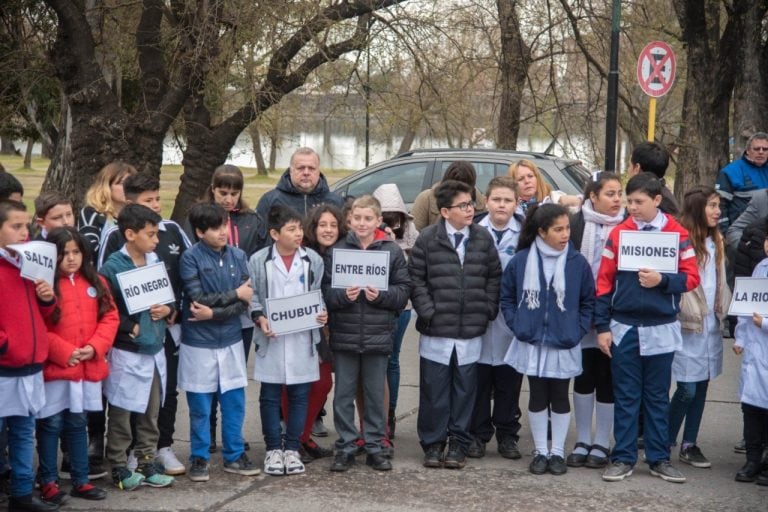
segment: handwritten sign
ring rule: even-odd
[[[317,315],[326,309],[320,291],[316,290],[303,294],[279,298],[266,298],[267,319],[271,330],[277,335],[284,335],[314,329],[322,326],[316,319]]]
[[[340,249],[333,249],[332,264],[332,288],[364,287],[368,286],[384,291],[388,290],[389,272],[389,251],[371,251]]]
[[[734,316],[747,316],[751,317],[755,312],[764,316],[768,315],[768,278],[736,277],[731,304],[729,307],[728,314]]]
[[[679,249],[679,233],[673,232],[649,231],[621,231],[619,237],[618,260],[618,270],[627,271],[636,271],[642,268],[654,270],[666,273],[677,273],[678,269]]]
[[[53,286],[56,272],[57,257],[57,253],[55,244],[43,241],[33,241],[22,244],[15,244],[7,246],[16,252],[20,255],[21,267],[20,275],[25,278],[34,281],[41,279]]]
[[[151,305],[175,303],[175,295],[163,263],[151,264],[117,274],[117,278],[124,301],[129,314],[133,314],[150,309]]]

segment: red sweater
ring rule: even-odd
[[[47,304],[40,303],[37,297],[34,283],[21,277],[19,268],[0,257],[0,376],[22,376],[39,372],[48,354],[49,347],[46,328],[43,317],[51,314],[55,303]]]
[[[105,379],[109,372],[106,356],[114,341],[119,323],[118,311],[115,306],[99,320],[98,315],[99,303],[96,297],[95,289],[79,272],[70,276],[59,276],[59,294],[58,302],[61,313],[59,322],[54,325],[48,321],[50,348],[48,358],[44,366],[44,381],[60,380],[85,381],[97,382]],[[73,351],[90,344],[95,350],[95,357],[71,367],[67,365]]]

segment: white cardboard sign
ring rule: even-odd
[[[163,263],[157,263],[122,272],[116,275],[125,304],[129,314],[133,314],[150,309],[151,305],[162,304],[167,304],[175,302],[175,295]]]
[[[53,286],[56,272],[57,256],[57,252],[55,244],[43,241],[31,241],[26,243],[9,245],[8,247],[16,252],[20,255],[21,269],[20,275],[23,277],[33,281],[41,279]]]
[[[736,277],[731,304],[729,305],[728,315],[737,316],[747,316],[751,317],[755,312],[764,316],[768,316],[768,278]]]
[[[621,231],[619,237],[618,260],[618,270],[627,271],[636,271],[642,268],[654,270],[665,273],[677,273],[679,256],[679,233],[673,232],[649,231]]]
[[[322,327],[322,324],[318,323],[316,317],[326,308],[320,290],[315,290],[306,293],[287,297],[266,299],[266,311],[270,329],[277,335],[284,335]]]
[[[333,249],[332,264],[332,288],[364,287],[368,286],[384,291],[388,290],[389,272],[389,251],[371,251],[340,249]]]

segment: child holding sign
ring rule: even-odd
[[[115,342],[109,356],[111,370],[103,388],[109,404],[107,441],[107,458],[111,465],[114,485],[123,490],[132,490],[142,484],[157,487],[171,486],[174,479],[159,472],[154,463],[154,452],[159,434],[157,420],[164,393],[166,374],[166,360],[163,349],[167,317],[173,312],[172,306],[164,304],[154,304],[148,309],[130,313],[126,304],[127,299],[131,297],[130,290],[122,290],[118,274],[157,263],[159,259],[154,251],[158,243],[158,225],[162,219],[145,205],[132,204],[124,206],[117,218],[118,228],[126,241],[120,250],[111,254],[99,271],[107,278],[120,315],[120,322]],[[127,468],[127,451],[132,441],[131,414],[135,412],[136,426],[135,453],[139,463],[136,473]]]
[[[70,495],[88,500],[101,500],[106,498],[106,492],[89,484],[86,423],[86,411],[102,410],[102,382],[109,373],[106,357],[117,332],[119,317],[107,285],[93,266],[88,241],[73,227],[58,227],[47,233],[47,240],[56,245],[58,270],[54,288],[58,303],[53,315],[48,320],[50,348],[44,367],[46,405],[38,414],[38,433],[39,477],[42,499],[49,503],[62,504],[67,495],[58,487],[57,450],[59,435],[67,443],[71,467],[70,472],[73,486]]]
[[[320,329],[316,328],[283,334],[273,333],[272,316],[279,317],[278,313],[267,307],[267,299],[296,296],[320,289],[324,270],[323,260],[315,251],[301,247],[303,233],[301,216],[289,207],[278,205],[269,209],[267,222],[268,232],[274,244],[257,252],[249,260],[250,276],[255,289],[251,304],[252,316],[257,327],[254,338],[256,349],[253,378],[261,382],[260,399],[260,410],[266,449],[264,472],[271,475],[289,475],[303,473],[305,469],[299,454],[301,435],[305,428],[311,384],[319,379],[319,361],[316,346],[320,341]],[[280,421],[282,387],[286,388],[288,400],[285,436],[282,435]],[[324,308],[315,317],[316,324],[325,325],[328,315]]]
[[[49,345],[43,316],[52,314],[55,303],[55,296],[52,287],[41,279],[34,283],[21,277],[19,255],[7,246],[24,242],[27,238],[29,218],[23,203],[8,200],[0,202],[0,295],[0,390],[0,430],[7,431],[11,470],[9,510],[58,510],[58,506],[46,504],[32,494],[35,475],[33,468],[35,416],[45,405],[45,393],[42,366],[48,354]]]
[[[327,287],[325,294],[331,316],[330,329],[336,379],[336,390],[334,400],[334,422],[339,438],[336,443],[336,455],[330,470],[345,471],[355,462],[357,431],[354,415],[354,403],[358,382],[362,380],[364,400],[363,434],[367,455],[366,464],[377,470],[391,470],[391,463],[382,453],[382,442],[386,433],[386,414],[383,401],[388,358],[392,350],[397,313],[405,307],[410,291],[410,280],[405,258],[400,247],[378,228],[382,221],[380,202],[371,196],[365,195],[355,200],[350,210],[351,232],[334,246],[334,257],[326,279],[332,283],[339,249],[345,250],[346,255],[356,250],[370,252],[373,260],[373,252],[385,253],[389,263],[385,268],[387,280],[386,290],[364,284],[382,274],[360,274],[358,284],[342,288]],[[361,251],[356,260],[358,265],[338,265],[346,267],[374,267],[363,263],[369,255]]]
[[[259,474],[260,470],[246,457],[242,433],[245,410],[245,390],[247,378],[240,317],[247,310],[253,291],[249,280],[245,252],[227,244],[226,211],[220,205],[205,203],[192,206],[189,215],[189,221],[200,241],[182,255],[180,272],[186,298],[183,315],[183,334],[179,357],[179,387],[186,392],[190,415],[191,455],[190,480],[200,482],[209,480],[210,417],[214,396],[218,398],[222,411],[222,433],[224,468],[226,472],[249,476]]]
[[[760,485],[768,486],[768,471],[762,462],[764,434],[768,429],[768,323],[766,317],[754,312],[752,317],[740,316],[735,330],[733,352],[742,355],[740,382],[740,398],[744,424],[743,433],[746,450],[746,464],[736,473],[735,480],[741,482],[756,482]],[[751,277],[762,278],[768,277],[768,258],[765,258],[755,268]],[[764,243],[764,251],[768,255],[768,238]]]
[[[582,372],[580,339],[590,330],[594,306],[594,281],[589,264],[584,256],[569,243],[570,229],[568,210],[559,204],[529,205],[515,255],[503,273],[500,301],[500,308],[507,325],[514,335],[504,360],[518,372],[528,376],[530,391],[528,416],[535,447],[535,456],[529,466],[530,473],[561,475],[567,472],[564,450],[570,419],[570,404],[568,398],[569,380]],[[547,445],[547,425],[551,415],[551,449]]]
[[[685,483],[685,476],[669,463],[669,393],[673,355],[682,345],[680,324],[677,319],[681,294],[697,287],[700,281],[694,250],[688,238],[688,231],[671,217],[659,210],[662,184],[651,173],[641,173],[628,181],[626,192],[630,217],[613,229],[606,242],[598,274],[595,319],[598,348],[611,358],[614,398],[614,435],[616,444],[611,456],[611,464],[603,473],[604,481],[619,481],[631,475],[637,460],[638,417],[641,405],[644,413],[645,455],[652,474],[670,482]],[[622,248],[619,243],[621,232],[659,231],[678,234],[678,243],[674,250],[678,271],[661,273],[653,269],[621,270]]]
[[[688,231],[696,256],[701,282],[695,289],[682,295],[679,319],[681,324],[683,341],[681,349],[675,353],[672,369],[673,378],[678,383],[670,405],[669,434],[669,446],[675,446],[679,430],[685,418],[685,425],[678,460],[696,467],[705,468],[712,466],[696,444],[697,437],[703,413],[709,381],[722,373],[723,356],[721,323],[727,313],[731,294],[726,282],[724,244],[718,225],[720,217],[720,198],[715,189],[708,186],[696,186],[685,193],[681,223]]]

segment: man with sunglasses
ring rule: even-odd
[[[724,235],[730,226],[745,210],[749,202],[758,190],[768,189],[768,133],[762,132],[757,132],[748,139],[745,151],[741,158],[732,162],[723,168],[719,173],[716,184],[716,188],[721,197],[721,208],[723,212],[719,226]]]

